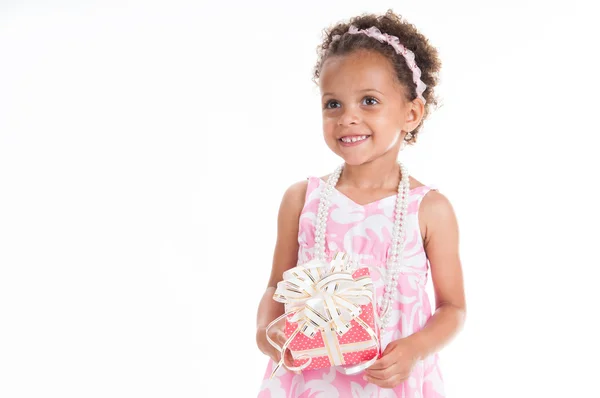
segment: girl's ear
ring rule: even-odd
[[[423,117],[425,108],[423,102],[418,98],[417,98],[411,102],[407,103],[408,110],[407,108],[406,116],[404,122],[405,126],[404,131],[412,131],[418,126],[421,121]]]

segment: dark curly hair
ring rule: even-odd
[[[317,47],[318,60],[314,69],[313,80],[317,85],[324,62],[331,56],[347,55],[355,51],[364,49],[378,52],[387,57],[391,62],[401,86],[405,87],[406,99],[411,101],[417,98],[416,85],[413,80],[412,70],[408,66],[404,57],[396,53],[393,47],[386,43],[382,43],[375,39],[362,34],[345,34],[352,24],[359,29],[367,29],[374,26],[384,33],[398,37],[401,44],[414,53],[415,61],[421,72],[421,80],[426,84],[427,88],[422,94],[426,101],[423,118],[418,126],[405,138],[408,144],[414,144],[424,121],[431,112],[431,107],[439,108],[439,101],[433,90],[439,79],[438,74],[441,68],[441,62],[439,58],[437,49],[431,45],[426,37],[418,31],[414,25],[408,23],[399,15],[389,9],[384,15],[364,14],[352,18],[346,22],[341,22],[323,30],[324,41]],[[332,39],[337,35],[342,36],[337,40]]]

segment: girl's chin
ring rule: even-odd
[[[365,155],[355,155],[339,154],[340,156],[347,165],[353,166],[357,166],[366,163],[369,159],[369,157]]]

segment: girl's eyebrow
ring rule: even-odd
[[[359,93],[370,91],[374,91],[382,95],[384,95],[384,93],[383,93],[378,90],[372,88],[368,88],[366,89],[360,90]],[[324,97],[328,95],[334,95],[334,94],[330,92],[325,92],[327,93],[323,93],[322,97]]]

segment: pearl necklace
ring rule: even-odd
[[[402,267],[402,255],[405,244],[405,217],[407,212],[409,188],[409,177],[407,169],[400,161],[398,163],[400,167],[401,177],[398,187],[398,194],[396,199],[394,227],[392,233],[392,246],[386,264],[387,272],[384,279],[385,292],[380,307],[380,326],[381,330],[385,329],[391,317],[391,297],[396,288],[399,274]],[[321,192],[316,224],[315,241],[315,254],[318,259],[325,261],[325,238],[326,221],[331,202],[330,197],[341,175],[343,165],[342,163],[328,179],[325,189]]]

